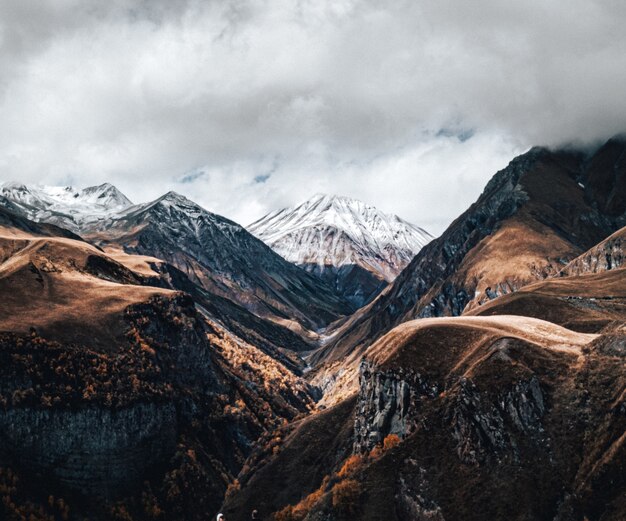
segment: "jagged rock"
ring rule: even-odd
[[[363,359],[360,366],[359,381],[360,385],[355,422],[355,431],[354,452],[358,453],[367,452],[383,441],[387,435],[394,434],[402,438],[406,436],[417,427],[419,404],[421,399],[435,396],[437,392],[437,385],[431,385],[424,381],[419,374],[413,371],[393,370],[380,371],[373,363]]]
[[[406,480],[401,476],[398,483],[398,490],[395,497],[398,508],[404,519],[410,519],[414,521],[445,521],[440,507],[434,502],[427,499],[420,493],[415,491],[408,485]],[[418,468],[420,486],[425,480],[426,469]]]
[[[514,458],[518,458],[517,445],[514,432],[516,431],[523,435],[543,432],[541,419],[545,412],[544,396],[537,378],[533,377],[528,381],[517,382],[508,392],[499,395],[493,400],[485,399],[485,395],[478,390],[472,381],[463,378],[460,383],[455,403],[447,414],[452,430],[452,434],[457,444],[457,455],[463,461],[470,464],[478,464],[490,455],[502,455],[506,452],[510,452]]]

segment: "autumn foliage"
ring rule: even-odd
[[[359,483],[353,479],[346,479],[336,484],[332,490],[332,505],[334,509],[347,514],[353,514],[358,511],[359,505],[359,498],[361,490]]]

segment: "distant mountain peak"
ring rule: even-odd
[[[60,186],[26,185],[20,182],[12,182],[0,184],[0,194],[8,200],[28,218],[38,222],[46,221],[67,228],[73,231],[79,231],[83,225],[98,221],[113,213],[118,212],[130,207],[132,203],[127,197],[114,186],[109,183],[89,187],[79,190],[71,186]]]
[[[385,213],[361,201],[344,196],[317,193],[306,201],[294,207],[278,210],[251,224],[248,229],[286,259],[331,282],[334,286],[343,288],[342,292],[359,306],[369,300],[400,272],[432,237],[428,232],[394,215]],[[358,294],[351,294],[355,290]]]
[[[109,183],[105,183],[95,186],[91,186],[83,189],[77,196],[81,196],[95,200],[95,203],[104,205],[110,208],[123,208],[131,206],[133,203],[116,187]]]
[[[175,191],[171,190],[170,190],[162,196],[158,198],[159,200],[174,201],[179,201],[190,202],[190,200],[181,194]]]

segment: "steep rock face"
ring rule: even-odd
[[[455,403],[450,406],[448,415],[453,437],[457,443],[456,452],[463,462],[476,464],[482,461],[490,454],[503,454],[509,450],[515,459],[520,459],[514,435],[509,434],[510,426],[522,435],[541,434],[544,430],[541,424],[541,419],[545,412],[544,396],[537,378],[533,377],[528,381],[521,381],[516,383],[490,403],[485,403],[479,392],[470,380],[462,379]]]
[[[621,325],[597,335],[575,333],[549,323],[521,317],[505,316],[484,318],[442,318],[417,320],[398,327],[369,349],[362,367],[360,394],[308,420],[308,433],[345,422],[345,407],[354,407],[353,447],[358,453],[333,465],[317,482],[302,487],[302,495],[282,496],[283,480],[272,489],[269,476],[289,476],[295,468],[306,468],[306,460],[293,449],[317,443],[320,450],[328,441],[298,430],[285,437],[257,478],[247,482],[226,501],[227,514],[236,521],[246,519],[235,507],[260,504],[289,515],[289,500],[299,519],[350,520],[446,520],[469,519],[488,521],[495,519],[553,521],[592,519],[618,521],[624,517],[623,496],[626,486],[623,468],[626,410],[624,388],[624,333]],[[372,434],[379,440],[394,430],[401,439],[370,451],[362,449],[362,442]]]
[[[339,293],[351,301],[356,309],[371,301],[410,261],[421,248],[433,238],[428,232],[393,215],[386,214],[367,204],[346,197],[318,194],[295,208],[286,208],[267,215],[250,225],[248,229],[286,259],[300,266],[324,280]]]
[[[571,152],[553,152],[545,149],[535,148],[514,160],[491,180],[478,200],[447,229],[442,236],[425,246],[385,292],[371,304],[363,308],[337,330],[330,341],[315,356],[316,363],[340,359],[353,352],[360,353],[374,340],[401,322],[418,317],[454,316],[536,280],[558,274],[567,263],[624,225],[626,214],[605,210],[601,203],[607,191],[619,190],[619,181],[595,186],[597,175],[589,170],[589,161],[582,154]],[[612,168],[612,164],[605,164],[604,168]]]
[[[431,385],[421,379],[419,374],[411,370],[392,370],[382,371],[370,362],[363,360],[360,365],[359,386],[355,423],[355,431],[354,452],[363,453],[371,451],[374,447],[383,442],[386,436],[394,434],[403,439],[416,428],[418,420],[420,399],[432,398],[438,394],[437,384]]]
[[[174,453],[181,410],[177,404],[182,388],[216,392],[223,387],[200,326],[193,316],[193,306],[188,298],[180,295],[171,299],[160,298],[129,308],[126,316],[133,336],[126,352],[114,354],[95,351],[86,347],[58,344],[32,334],[28,337],[5,335],[1,341],[2,374],[1,399],[5,406],[0,413],[0,436],[3,440],[3,459],[30,471],[50,476],[64,487],[80,492],[106,496],[123,494],[130,485],[137,487],[150,470],[163,467]]]
[[[463,462],[476,464],[482,461],[490,454],[502,454],[509,450],[515,458],[519,458],[515,437],[507,433],[512,429],[523,436],[540,435],[543,431],[541,419],[545,412],[545,399],[537,378],[533,377],[527,381],[520,381],[487,402],[470,379],[463,377],[457,381],[448,381],[452,398],[448,406],[446,419],[457,445],[456,449],[458,456]],[[354,452],[366,453],[382,443],[388,435],[396,435],[402,440],[418,428],[420,420],[420,401],[435,399],[441,391],[437,383],[428,384],[415,370],[401,368],[383,370],[365,359],[361,364],[355,428]],[[493,345],[492,349],[506,349],[504,339]]]
[[[139,403],[116,410],[90,406],[74,410],[19,408],[0,413],[0,429],[2,440],[2,459],[5,463],[14,464],[19,456],[18,465],[32,473],[52,477],[62,484],[85,495],[117,496],[131,488],[136,488],[149,473],[161,468],[174,455],[177,436],[177,420],[174,404]]]
[[[562,275],[576,276],[591,273],[596,273],[620,268],[626,266],[626,228],[622,228],[596,246],[570,262],[562,271]]]

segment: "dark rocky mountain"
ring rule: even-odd
[[[372,342],[398,324],[414,318],[458,315],[501,295],[515,291],[531,282],[558,274],[570,261],[626,224],[626,215],[619,201],[623,188],[624,157],[626,142],[615,138],[590,156],[576,151],[553,151],[543,148],[535,148],[515,159],[489,182],[480,198],[447,229],[442,236],[425,246],[388,289],[375,301],[361,310],[335,331],[326,344],[313,358],[316,363],[341,360],[349,354],[355,361]]]
[[[142,284],[187,292],[193,298],[199,313],[217,323],[237,337],[254,346],[273,358],[279,361],[295,373],[300,374],[306,365],[298,353],[309,350],[312,346],[298,334],[289,329],[274,322],[257,316],[230,300],[209,291],[192,282],[187,275],[175,267],[157,258],[121,253],[108,253],[112,258],[133,270],[142,274]]]
[[[258,316],[272,319],[297,331],[303,328],[314,332],[349,312],[350,306],[321,281],[285,260],[239,225],[207,211],[180,195],[171,192],[153,202],[132,207],[85,231],[85,237],[103,247],[120,247],[128,253],[150,255],[164,260],[180,269],[196,284],[207,290],[230,300]]]
[[[0,488],[3,498],[0,513],[4,519],[206,519],[206,513],[215,509],[258,437],[313,407],[313,389],[285,366],[196,309],[196,304],[188,294],[159,287],[169,284],[150,285],[158,275],[136,271],[81,240],[37,234],[39,226],[0,209],[0,294],[0,454]]]

